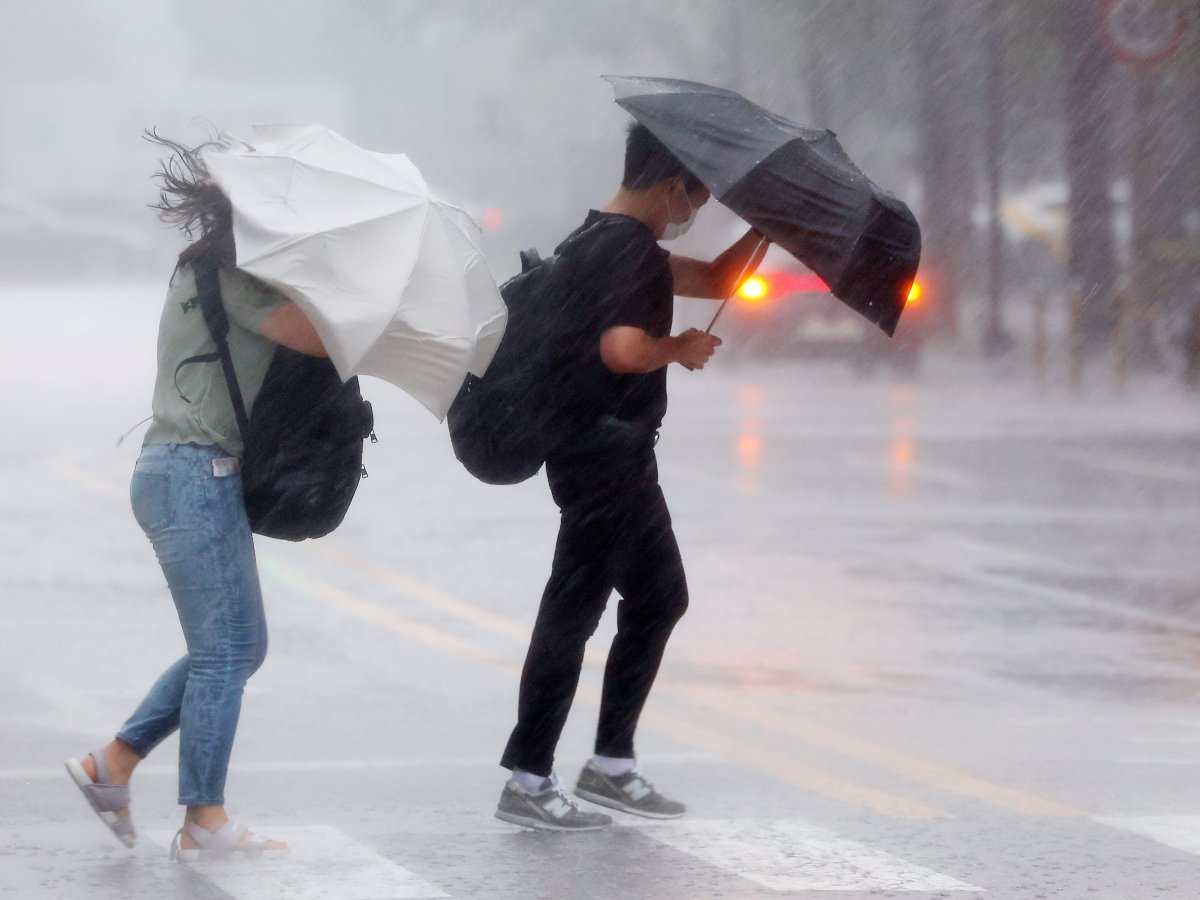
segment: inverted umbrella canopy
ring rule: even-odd
[[[212,178],[232,202],[237,266],[276,288],[299,306],[314,325],[341,377],[372,374],[401,387],[442,420],[468,372],[482,375],[500,343],[508,313],[480,251],[478,228],[466,213],[436,198],[406,155],[369,152],[320,125],[256,126],[250,143],[227,137],[203,156]]]
[[[723,203],[773,242],[785,248],[818,274],[840,300],[893,335],[918,268],[921,244],[919,224],[906,205],[868,179],[847,156],[832,132],[801,126],[756,105],[735,92],[690,81],[663,78],[604,76],[614,87],[616,102],[643,124]]]

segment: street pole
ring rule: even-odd
[[[1003,292],[1004,242],[1000,215],[1002,170],[1003,130],[1003,55],[1002,20],[1004,5],[1003,0],[996,0],[989,7],[990,19],[985,30],[986,53],[988,70],[985,139],[988,202],[991,212],[988,237],[988,296],[987,321],[982,340],[982,349],[988,356],[1000,356],[1011,348],[1013,341],[1004,329],[1002,312]]]
[[[1157,145],[1154,139],[1152,115],[1156,99],[1156,74],[1148,64],[1133,68],[1135,107],[1135,124],[1132,197],[1132,269],[1133,281],[1126,289],[1128,293],[1125,334],[1117,336],[1127,344],[1118,351],[1137,368],[1157,368],[1161,362],[1154,335],[1156,307],[1160,296],[1157,287],[1157,267],[1153,258],[1153,247],[1156,225],[1152,204],[1157,174]]]
[[[1157,0],[1107,0],[1100,22],[1102,35],[1114,56],[1132,68],[1135,103],[1132,172],[1132,254],[1131,279],[1123,305],[1123,326],[1117,333],[1117,357],[1119,370],[1130,365],[1158,368],[1162,363],[1154,332],[1163,291],[1153,251],[1159,223],[1154,204],[1159,174],[1154,116],[1158,79],[1157,66],[1178,52],[1184,44],[1190,24],[1190,16],[1185,3],[1168,3]]]

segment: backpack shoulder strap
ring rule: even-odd
[[[586,238],[591,237],[607,228],[613,227],[621,223],[610,219],[601,219],[564,240],[556,252],[564,252],[578,245]]]
[[[248,431],[249,419],[232,360],[227,338],[230,324],[221,298],[217,263],[202,257],[192,262],[197,290],[196,301],[200,307],[207,327],[217,347],[216,354],[205,354],[184,359],[176,369],[176,379],[181,368],[189,363],[219,361],[228,389],[239,429],[244,438]]]

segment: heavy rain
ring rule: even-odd
[[[0,896],[16,900],[522,898],[1195,898],[1200,891],[1200,9],[1197,0],[430,0],[51,0],[0,6],[0,415],[6,423],[0,502]],[[249,495],[257,386],[280,343],[359,386],[373,417],[349,427],[353,501],[335,529],[311,541],[270,538]],[[500,486],[474,477],[443,419],[461,384],[486,385],[517,370],[540,443],[533,476]],[[224,217],[163,220],[151,206],[180,202],[158,174],[171,153]],[[201,299],[223,299],[250,423],[239,420]],[[672,127],[628,99],[653,84],[600,76],[684,79],[712,101],[672,99]],[[559,246],[534,315],[497,287]],[[450,423],[510,422],[487,393]],[[294,409],[269,449],[300,446]],[[649,135],[629,178],[634,115]]]

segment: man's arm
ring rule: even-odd
[[[671,254],[669,260],[674,280],[674,291],[676,295],[701,298],[724,299],[732,294],[738,285],[739,276],[744,277],[754,272],[764,256],[769,243],[755,229],[750,229],[746,234],[711,262]]]
[[[328,357],[328,353],[312,324],[295,303],[288,302],[272,310],[262,322],[260,333],[269,340],[310,356]]]
[[[646,374],[675,362],[695,370],[701,369],[721,343],[719,338],[692,328],[678,335],[659,338],[653,337],[643,330],[632,326],[615,326],[603,332],[600,342],[600,359],[609,370],[617,374]]]

